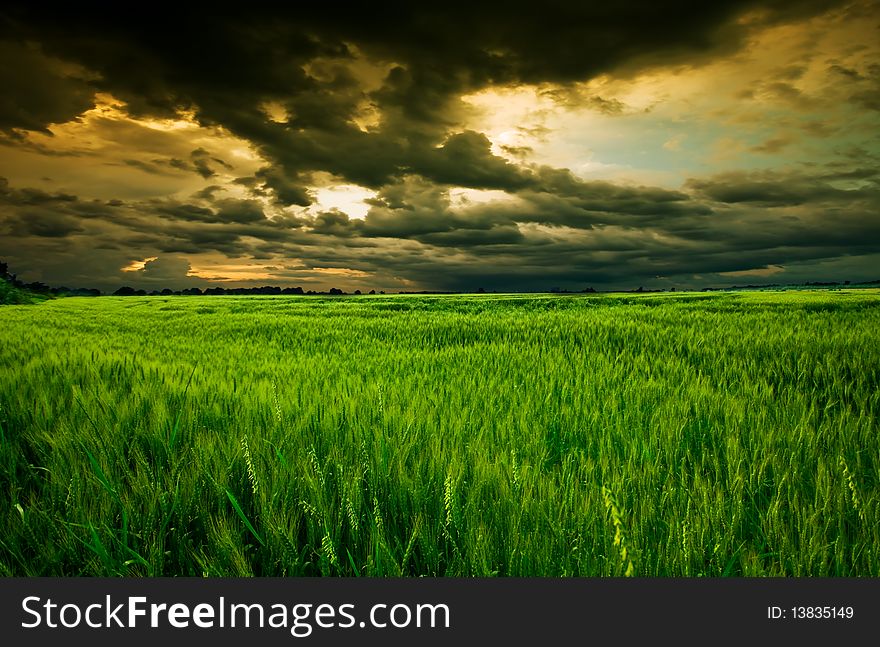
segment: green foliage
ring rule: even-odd
[[[880,295],[875,289],[828,292],[555,296],[369,296],[342,299],[266,297],[146,297],[52,300],[33,307],[4,306],[0,331],[0,574],[9,575],[621,576],[879,576],[880,563]]]
[[[37,303],[50,297],[36,294],[18,287],[0,277],[0,305],[16,305]]]

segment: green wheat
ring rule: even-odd
[[[0,308],[0,574],[20,576],[474,576],[791,576],[876,577],[880,564],[880,291],[864,290],[571,296],[513,295],[452,296],[67,298]]]

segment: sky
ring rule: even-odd
[[[226,14],[210,8],[146,8],[132,15],[73,3],[59,11],[5,4],[0,10],[0,255],[21,279],[71,287],[170,289],[269,285],[392,291],[654,289],[880,279],[880,3],[876,0],[667,1],[508,0],[504,3],[450,1],[430,8],[395,2],[265,9],[254,2]]]

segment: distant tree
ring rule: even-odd
[[[196,287],[191,287],[193,288],[184,289],[181,294],[188,295],[202,295],[203,293],[201,289]]]
[[[133,296],[136,294],[136,290],[129,286],[122,286],[116,290],[113,294],[115,296]]]
[[[373,289],[371,289],[369,293],[371,295],[375,295],[376,293],[377,292]]]
[[[51,292],[50,286],[38,281],[24,285],[25,288],[33,292],[47,294]]]
[[[340,289],[336,288],[332,288],[328,291],[330,295],[341,295],[345,293]]]
[[[267,286],[269,285],[253,288],[246,292],[253,294],[270,295],[276,295],[282,293],[282,288],[275,286]]]
[[[101,294],[100,290],[92,288],[93,289],[83,288],[75,288],[71,289],[64,293],[67,296],[89,297],[100,296]]]
[[[356,289],[354,293],[356,295],[361,295],[361,291],[358,289]]]

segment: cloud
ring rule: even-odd
[[[90,75],[82,68],[46,55],[39,47],[31,43],[20,43],[9,40],[0,40],[0,59],[8,63],[0,66],[0,131],[13,134],[18,130],[46,131],[50,124],[67,122],[93,107],[95,90],[90,84]]]
[[[191,269],[191,264],[185,257],[164,255],[151,260],[147,260],[142,268],[131,273],[135,280],[167,285],[177,283],[188,276]]]
[[[202,147],[192,151],[190,156],[194,168],[197,173],[204,178],[208,179],[218,174],[211,166],[219,166],[225,170],[230,171],[234,168],[222,159],[213,155]]]
[[[150,162],[142,160],[132,159],[123,159],[122,163],[150,174],[154,174],[158,175],[165,174],[169,172],[167,168],[163,168],[159,165],[162,161],[156,161]],[[171,159],[168,164],[169,166],[182,169],[186,167],[180,166],[180,161],[175,159]]]
[[[439,146],[421,152],[419,156],[411,162],[412,170],[437,183],[477,189],[498,189],[515,191],[533,183],[533,179],[519,167],[491,153],[491,141],[484,134],[471,131],[465,131],[450,136]]]
[[[795,172],[769,171],[745,172],[741,170],[722,173],[708,178],[688,180],[687,186],[697,193],[717,202],[732,204],[739,203],[748,203],[765,207],[776,207],[835,201],[849,202],[866,198],[877,199],[877,190],[876,181],[872,188],[852,189],[841,189],[833,186],[832,181],[841,179],[838,174],[824,175],[807,175]],[[878,172],[873,171],[863,172],[856,176],[878,178]]]
[[[214,178],[217,174],[215,168],[219,167],[226,171],[233,171],[234,167],[218,157],[213,155],[203,148],[199,148],[191,152],[189,161],[184,160],[174,157],[162,159],[162,158],[149,160],[137,159],[123,159],[122,163],[150,174],[161,175],[167,175],[177,171],[193,172],[205,179]]]
[[[354,221],[346,214],[338,210],[333,210],[317,214],[311,224],[311,230],[316,233],[334,236],[349,237],[355,235],[360,228],[358,221]]]
[[[90,72],[89,85],[123,100],[131,114],[171,117],[190,109],[201,124],[221,126],[256,145],[276,169],[265,181],[288,204],[303,204],[308,197],[283,182],[315,170],[327,171],[349,182],[375,189],[412,170],[473,186],[499,186],[516,175],[491,159],[495,174],[474,163],[455,173],[453,160],[477,161],[484,151],[477,134],[448,135],[461,125],[463,111],[458,97],[493,84],[571,83],[611,72],[623,74],[681,62],[693,65],[739,49],[753,31],[779,21],[812,15],[833,6],[835,2],[779,0],[769,3],[729,0],[710,3],[681,0],[661,5],[643,0],[627,0],[612,7],[562,0],[549,7],[525,2],[508,3],[504,10],[472,3],[425,7],[395,2],[378,12],[366,5],[337,11],[315,6],[224,13],[182,9],[171,19],[160,12],[144,12],[137,21],[118,19],[113,12],[66,8],[53,13],[18,7],[8,20],[20,37],[39,42],[47,54]],[[28,109],[33,129],[85,108],[87,91],[78,87],[65,90],[64,97],[80,97],[74,106],[55,115]],[[366,105],[378,113],[378,125],[367,132],[357,125]],[[368,83],[356,67],[372,61],[387,72]],[[263,107],[268,103],[280,104],[289,116],[280,122],[270,119]],[[214,170],[207,156],[192,161],[202,177],[212,177]],[[617,101],[595,96],[596,109],[619,112]],[[738,18],[759,7],[762,11],[746,22]],[[64,105],[65,101],[45,101],[40,104]],[[27,88],[27,97],[39,97],[39,93]]]
[[[213,203],[217,209],[216,214],[217,221],[227,223],[250,224],[265,222],[266,217],[261,204],[254,200],[222,199],[224,200],[218,200]]]
[[[48,211],[37,213],[24,211],[19,214],[15,220],[10,219],[7,223],[7,235],[20,237],[27,236],[36,236],[50,238],[63,238],[84,231],[78,219],[65,214]]]
[[[724,58],[733,67],[760,55],[752,46],[758,33],[830,10],[841,21],[843,3],[817,1],[621,2],[610,5],[559,0],[539,5],[514,0],[503,7],[454,2],[435,7],[393,2],[378,13],[374,7],[243,8],[233,14],[182,7],[174,16],[145,12],[137,22],[75,6],[52,13],[24,7],[0,10],[0,50],[23,62],[20,70],[7,70],[9,91],[0,102],[0,128],[11,177],[28,179],[0,183],[0,251],[56,282],[72,275],[91,281],[194,281],[189,269],[205,262],[271,263],[270,276],[283,280],[375,282],[375,287],[534,289],[638,284],[660,275],[686,284],[697,276],[743,276],[770,267],[832,267],[842,273],[878,251],[876,141],[869,137],[872,115],[823,120],[832,102],[868,108],[875,104],[878,75],[868,52],[781,60],[736,103],[727,102],[685,134],[691,114],[676,114],[666,106],[699,93],[681,91],[693,70]],[[551,132],[552,119],[533,118],[505,129],[518,135],[506,143],[473,125],[474,106],[461,98],[491,88],[520,88],[526,84],[557,110],[570,110],[581,139],[563,164],[537,158],[550,137],[565,140],[569,131]],[[319,201],[327,182],[371,192],[363,219]],[[713,142],[734,142],[738,148],[724,159],[696,159]],[[675,181],[656,181],[672,157],[690,162]],[[468,202],[449,198],[461,189],[498,192],[501,197]],[[620,171],[613,182],[586,176],[600,163]],[[667,69],[663,88],[651,88],[651,70]],[[811,135],[809,162],[790,165]],[[155,257],[135,273],[120,271],[133,261]],[[630,162],[655,175],[627,173]],[[627,140],[610,124],[628,123]]]
[[[782,134],[768,139],[761,143],[751,148],[752,151],[759,153],[773,154],[781,152],[797,140],[789,134]]]
[[[624,287],[660,275],[687,285],[694,275],[733,276],[771,266],[790,267],[846,256],[855,258],[880,251],[880,222],[874,216],[880,203],[880,189],[869,172],[729,172],[690,180],[683,191],[583,181],[555,169],[533,168],[533,185],[503,199],[452,203],[448,188],[413,174],[378,191],[365,218],[357,220],[338,210],[269,217],[262,202],[209,196],[192,203],[163,199],[111,204],[2,185],[7,209],[0,222],[6,243],[0,244],[0,254],[39,259],[63,243],[66,255],[89,248],[112,250],[116,265],[109,277],[131,262],[133,248],[143,257],[196,258],[218,253],[229,259],[267,259],[279,265],[296,258],[306,268],[348,268],[363,286],[371,280],[384,289],[394,285],[440,289],[543,289],[584,285]],[[845,190],[832,185],[842,180],[864,183],[862,188]],[[159,277],[165,260],[144,278]],[[63,268],[47,277],[64,277]]]
[[[253,177],[239,178],[237,181],[244,185],[259,188],[261,194],[264,195],[271,191],[279,204],[283,206],[308,206],[313,202],[313,197],[297,175],[287,176],[281,168],[265,167],[257,171]]]

